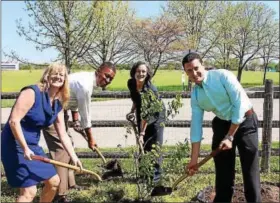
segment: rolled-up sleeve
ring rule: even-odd
[[[195,95],[195,91],[193,91],[191,97],[191,105],[192,111],[191,122],[190,137],[191,143],[200,142],[202,139],[203,130],[202,127],[203,120],[204,110],[200,108],[197,102]]]
[[[78,108],[81,119],[81,127],[86,128],[91,128],[91,110],[90,106],[91,102],[91,95],[88,91],[84,89],[80,89],[77,93],[77,98]]]
[[[232,113],[231,122],[235,124],[239,124],[243,122],[244,118],[245,112],[252,108],[252,105],[245,91],[237,79],[237,78],[232,72],[228,71],[223,71],[222,74],[221,81],[225,88],[229,96],[232,106]]]

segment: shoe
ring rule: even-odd
[[[75,190],[80,191],[85,189],[85,187],[81,186],[80,186],[76,184],[76,185],[69,187],[70,190]]]
[[[56,195],[53,201],[53,203],[70,203],[71,202],[67,197],[66,195]]]

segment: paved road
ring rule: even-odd
[[[132,104],[130,99],[120,99],[118,100],[114,100],[98,102],[94,102],[91,104],[92,114],[92,120],[125,120],[125,115],[130,109]],[[93,131],[96,138],[97,142],[100,147],[115,147],[119,144],[123,146],[123,147],[128,146],[135,145],[135,138],[133,134],[129,135],[125,140],[126,129],[123,127],[119,128],[93,128]],[[164,138],[164,144],[174,145],[179,142],[183,142],[187,137],[189,140],[190,128],[173,128],[169,127],[165,129]],[[178,115],[173,120],[190,120],[191,118],[190,99],[183,99],[183,106]],[[259,120],[263,120],[263,99],[251,99],[255,110],[258,116]],[[71,134],[73,137],[76,147],[81,148],[86,148],[87,144],[79,134],[75,132],[71,129]],[[273,120],[279,120],[279,99],[274,99],[273,106]],[[212,135],[212,128],[204,128],[204,138],[202,143],[211,143]],[[5,123],[7,121],[11,108],[1,108],[1,123]],[[272,131],[273,137],[273,141],[279,141],[279,128],[273,128]],[[210,112],[205,112],[204,117],[205,120],[213,120],[214,114]],[[40,145],[46,148],[45,140],[41,135]],[[259,128],[259,138],[261,141],[262,130],[263,129]],[[166,103],[171,100],[166,99],[163,101]]]

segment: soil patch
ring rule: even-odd
[[[261,192],[262,202],[279,202],[279,197],[280,183],[273,183],[263,182],[265,183],[261,183]],[[209,186],[204,189],[205,190],[200,191],[198,195],[197,196],[197,200],[200,202],[213,202],[213,200],[215,196],[215,190],[213,186]],[[243,184],[236,184],[234,188],[234,192],[232,200],[232,202],[246,202],[246,200],[244,194]]]

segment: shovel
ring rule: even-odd
[[[184,180],[190,175],[186,174],[185,174],[180,177],[173,183],[172,187],[157,186],[155,187],[154,188],[151,193],[151,196],[159,196],[170,195],[173,191],[177,189],[178,184],[182,182]],[[197,164],[197,169],[201,167],[203,165],[209,160],[213,157],[217,155],[220,151],[220,150],[218,147],[217,149],[213,151]]]
[[[131,124],[134,131],[134,132],[136,139],[136,143],[139,147],[140,153],[142,155],[144,155],[144,151],[143,146],[140,142],[139,139],[139,134],[137,128],[137,126],[135,122],[135,117],[132,113],[131,115],[129,115],[126,117],[127,119]]]
[[[93,150],[92,148],[93,153],[95,151],[99,156],[102,160],[105,169],[109,170],[110,171],[106,171],[102,176],[103,181],[104,180],[109,178],[110,177],[119,176],[123,176],[123,174],[121,166],[118,160],[116,159],[112,160],[108,162],[107,162],[105,158],[101,152],[96,146]],[[88,140],[88,139],[86,134],[83,129],[82,131],[81,129],[80,134],[84,137],[87,142]]]
[[[34,160],[41,161],[47,163],[54,164],[52,165],[60,166],[66,168],[71,169],[80,173],[84,173],[93,175],[93,177],[97,180],[102,181],[101,177],[99,175],[92,171],[84,169],[82,169],[79,167],[62,162],[57,161],[44,157],[37,155],[33,155],[30,157]]]

